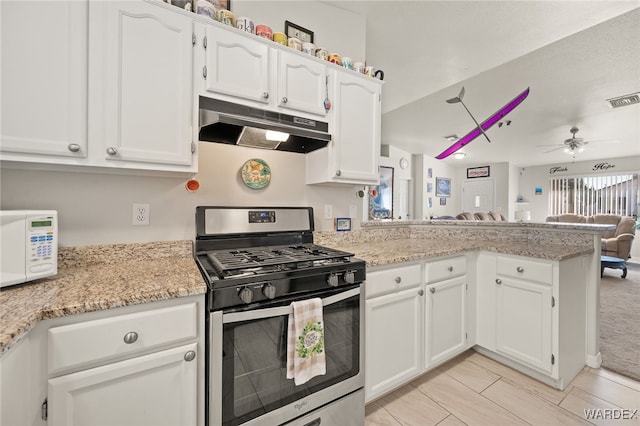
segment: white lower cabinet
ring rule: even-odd
[[[449,359],[467,348],[467,278],[463,276],[428,285],[426,289],[425,314],[425,366],[429,367]]]
[[[481,253],[478,259],[477,306],[477,344],[500,357],[510,365],[560,389],[564,388],[585,365],[586,341],[586,257],[578,257],[560,261],[554,261],[491,253]]]
[[[49,424],[56,425],[182,425],[195,425],[197,421],[197,375],[198,369],[195,360],[197,343],[186,345],[59,377],[48,381],[48,396]]]
[[[365,340],[365,400],[369,401],[403,384],[421,372],[423,321],[423,298],[424,292],[421,287],[420,277],[421,265],[411,265],[368,273],[365,288],[366,296],[365,327],[366,331]]]
[[[36,426],[53,425],[204,425],[204,295],[187,297],[74,315],[42,321],[0,359],[1,386],[0,411],[0,426],[24,425]]]
[[[552,289],[551,284],[542,284],[524,281],[498,275],[496,291],[496,351],[511,357],[526,364],[544,371],[550,373],[552,369]]]

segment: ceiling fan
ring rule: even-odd
[[[563,144],[541,145],[537,145],[540,147],[555,147],[549,150],[543,152],[548,153],[562,149],[566,153],[574,157],[577,154],[583,152],[584,146],[590,143],[611,142],[615,141],[586,141],[582,138],[577,138],[576,133],[580,130],[574,125],[570,130],[572,137],[564,140]]]

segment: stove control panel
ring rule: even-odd
[[[258,211],[250,210],[248,213],[249,223],[276,223],[276,218],[275,211],[271,210],[264,210]]]

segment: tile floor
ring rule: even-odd
[[[437,425],[442,426],[465,425],[589,425],[640,425],[640,383],[607,370],[586,367],[563,391],[557,390],[471,350],[397,390],[367,405],[366,410],[366,425],[409,425],[422,426]],[[595,419],[586,420],[585,409],[599,409]],[[610,419],[615,416],[628,416],[632,419]]]

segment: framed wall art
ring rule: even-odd
[[[436,197],[451,197],[451,178],[436,177]]]
[[[490,175],[490,166],[485,166],[481,167],[467,168],[467,178],[472,178],[489,177]]]
[[[285,34],[289,37],[294,37],[300,39],[303,43],[307,42],[314,43],[314,32],[293,23],[289,21],[285,21]]]

